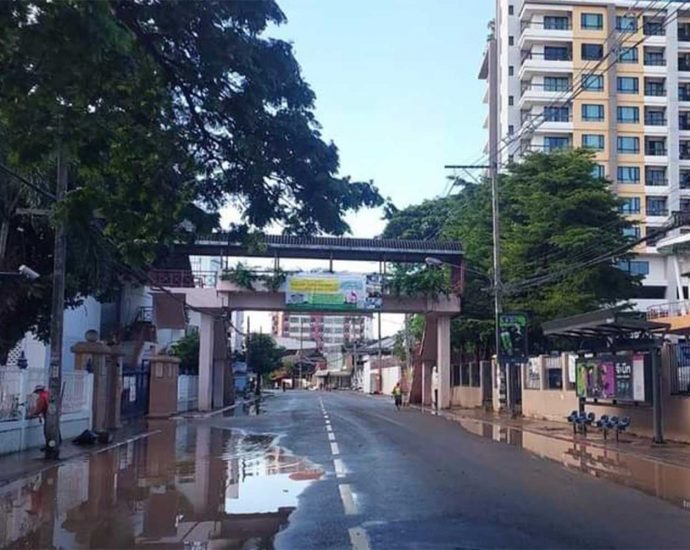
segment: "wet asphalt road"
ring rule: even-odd
[[[569,442],[518,432],[501,433],[488,424],[479,429],[410,409],[397,411],[390,400],[345,392],[290,391],[267,397],[259,412],[247,407],[206,419],[149,421],[149,435],[60,464],[0,487],[0,548],[60,549],[107,548],[264,550],[272,548],[301,550],[322,549],[591,548],[690,548],[690,513],[685,508],[690,501],[690,469],[640,462],[625,454],[581,448]],[[671,499],[676,505],[638,490],[580,472],[578,468],[630,484],[644,478],[653,482],[642,489]],[[493,441],[486,433],[492,431],[510,444]]]
[[[305,490],[287,528],[276,537],[276,547],[297,549],[346,548],[351,546],[350,529],[357,543],[363,529],[372,548],[645,548],[690,548],[690,513],[671,504],[626,487],[574,471],[513,446],[497,443],[468,433],[454,422],[412,410],[396,411],[388,400],[349,393],[286,392],[268,401],[266,415],[236,421],[261,430],[285,433],[281,445],[321,466],[328,475]],[[339,454],[333,455],[320,400],[329,418]],[[353,496],[346,515],[347,499],[338,488],[347,484]],[[340,459],[346,473],[336,477],[333,459]]]

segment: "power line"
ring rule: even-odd
[[[14,171],[2,163],[0,163],[0,171],[4,172],[7,175],[16,179],[34,191],[54,201],[57,200],[56,195],[44,188],[32,182]]]

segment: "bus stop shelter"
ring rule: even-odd
[[[649,353],[651,366],[654,443],[663,443],[661,373],[660,353],[664,334],[670,329],[668,324],[646,320],[641,314],[625,311],[619,307],[585,313],[554,320],[542,324],[544,335],[553,338],[565,338],[579,342],[577,352],[582,358],[587,354],[619,354],[623,352]],[[584,412],[585,398],[579,397],[580,412]]]

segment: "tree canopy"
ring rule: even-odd
[[[594,165],[591,153],[583,150],[532,154],[520,163],[512,164],[499,180],[501,217],[502,276],[506,291],[504,309],[530,312],[534,329],[544,321],[612,305],[634,297],[640,279],[618,268],[616,262],[627,257],[632,238],[626,230],[633,226],[619,211],[620,201],[610,190],[608,181],[592,176]],[[454,325],[454,338],[462,349],[486,356],[493,347],[493,308],[490,277],[492,272],[492,231],[491,190],[487,181],[465,183],[457,194],[391,213],[384,237],[399,237],[404,231],[411,235],[417,226],[421,239],[431,226],[439,238],[454,239],[462,243],[468,268],[462,315]],[[608,260],[587,265],[587,261],[606,256]]]
[[[285,348],[278,346],[272,336],[260,333],[252,333],[249,338],[247,344],[248,366],[261,376],[268,374],[273,371],[283,367],[282,360],[285,353]]]
[[[239,211],[242,220],[232,228],[242,234],[278,225],[286,232],[300,234],[342,234],[349,230],[343,216],[350,210],[382,204],[382,198],[371,182],[356,182],[340,175],[337,147],[323,140],[314,112],[315,95],[303,78],[290,44],[267,36],[268,27],[285,23],[285,16],[274,0],[208,0],[201,2],[178,0],[39,1],[9,0],[0,3],[0,163],[52,192],[57,149],[63,151],[69,167],[69,194],[54,212],[68,223],[69,253],[67,299],[73,301],[83,294],[107,295],[119,281],[118,265],[148,266],[172,241],[191,237],[194,231],[209,231],[218,224],[217,209],[228,204]],[[17,207],[53,208],[52,201],[0,171],[0,185],[13,193],[0,195],[0,268],[9,269],[33,260],[48,282],[51,250],[52,234],[50,219],[18,215]],[[15,318],[17,322],[0,328],[0,356],[26,329],[44,330],[50,298],[50,285],[14,281],[0,289],[0,319]]]

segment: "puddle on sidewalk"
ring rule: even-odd
[[[263,405],[260,399],[255,401],[243,402],[239,405],[223,412],[222,416],[225,417],[256,416],[263,413]]]
[[[574,469],[636,489],[648,494],[668,501],[679,507],[690,510],[690,467],[683,467],[636,456],[618,451],[615,447],[604,448],[588,444],[584,439],[576,439],[569,441],[546,436],[506,426],[469,419],[456,420],[467,432],[505,444],[519,447],[538,456],[558,462],[568,468]]]
[[[289,517],[298,505],[298,496],[311,484],[322,477],[323,472],[307,460],[293,455],[278,445],[275,436],[218,429],[205,425],[162,423],[160,433],[81,460],[71,461],[2,487],[0,491],[0,548],[62,549],[101,548],[240,549],[244,550],[272,548],[275,535],[287,526]]]

